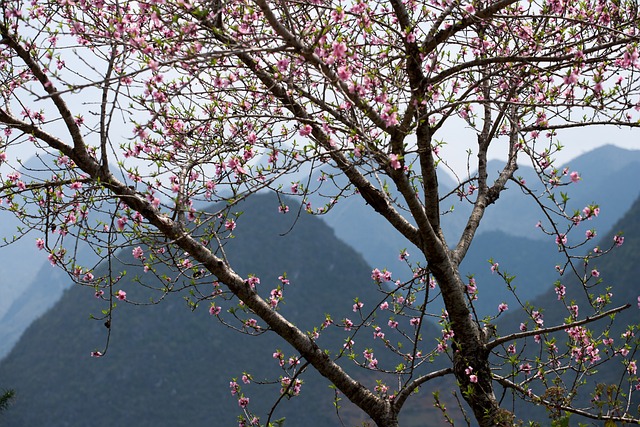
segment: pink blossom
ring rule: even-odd
[[[492,273],[496,273],[494,272],[498,271],[499,263],[493,263],[490,269]]]
[[[557,235],[555,239],[556,244],[561,245],[566,245],[567,241],[567,238],[565,234],[561,233]]]
[[[591,276],[597,278],[601,275],[600,274],[598,270],[597,269],[593,269],[591,272]]]
[[[579,309],[578,305],[572,305],[567,307],[571,313],[574,318],[577,318],[578,316]]]
[[[563,78],[564,83],[568,85],[573,85],[578,82],[578,78],[579,74],[577,70],[573,69],[568,75]]]
[[[260,284],[260,278],[255,276],[250,276],[246,281],[248,285],[249,285],[251,289],[255,289],[256,285]]]
[[[234,220],[232,219],[228,219],[225,223],[225,228],[230,231],[232,231],[236,228],[236,224]]]
[[[332,45],[333,52],[332,52],[334,57],[339,59],[340,58],[344,58],[346,55],[347,48],[345,43],[336,41],[334,41]]]
[[[283,72],[285,72],[287,69],[289,65],[290,61],[286,58],[278,60],[276,64],[278,71]]]
[[[630,374],[632,375],[636,375],[637,371],[637,367],[636,362],[634,359],[633,361],[629,362],[627,369]]]
[[[249,398],[247,397],[242,396],[239,400],[238,398],[238,405],[243,409],[247,407],[248,404],[249,406]]]
[[[260,329],[260,327],[258,324],[256,319],[250,318],[251,319],[247,319],[244,323],[245,326],[250,327],[256,329]]]
[[[384,301],[384,302],[380,304],[380,309],[383,310],[387,310],[389,307],[389,303],[386,301]]]
[[[594,238],[597,234],[595,230],[591,229],[585,232],[585,235],[586,239],[590,239]]]
[[[117,226],[120,231],[123,231],[128,220],[128,218],[124,216],[121,216],[117,221]]]
[[[95,351],[91,352],[91,357],[93,357],[98,358],[103,356],[103,353],[99,351]]]
[[[499,313],[501,313],[508,310],[508,305],[505,303],[500,303],[498,307]]]
[[[311,125],[307,124],[303,126],[302,127],[299,132],[300,135],[303,136],[307,136],[311,134],[313,129]]]
[[[104,295],[104,291],[103,290],[99,290],[95,292],[95,296],[96,298],[100,298]]]
[[[36,241],[36,247],[40,250],[42,250],[45,246],[45,241],[41,238],[37,238]]]
[[[210,316],[211,315],[215,315],[217,316],[221,311],[221,307],[217,306],[214,304],[213,303],[209,309]]]
[[[392,273],[389,271],[383,270],[382,273],[379,269],[375,268],[372,272],[371,278],[378,283],[386,282],[390,281],[392,277]]]
[[[338,76],[342,81],[346,81],[347,80],[351,77],[352,73],[351,72],[347,66],[340,66],[338,69]]]
[[[581,178],[578,173],[579,172],[574,171],[570,173],[570,178],[573,183],[575,183],[579,182]]]
[[[357,303],[353,304],[353,312],[357,312],[358,311],[362,308],[364,304],[361,302],[355,302]]]
[[[289,279],[286,278],[286,273],[283,275],[278,276],[278,280],[280,280],[283,285],[289,285],[290,283]]]
[[[122,290],[118,290],[116,294],[117,299],[122,300],[120,301],[126,300],[126,292]]]
[[[418,326],[420,323],[420,318],[416,317],[410,319],[410,324],[413,326]]]
[[[591,206],[586,206],[582,211],[584,215],[587,219],[590,219],[595,216],[596,218],[599,214],[600,210],[598,206],[596,205],[589,205]]]
[[[382,331],[380,327],[375,327],[373,335],[375,340],[377,338],[384,339],[385,335]]]
[[[229,384],[231,394],[233,395],[237,394],[240,389],[240,387],[237,383],[236,381],[231,381]]]
[[[539,311],[535,310],[533,311],[532,311],[531,315],[533,319],[539,327],[542,327],[544,323],[543,316]]]
[[[135,259],[143,259],[144,255],[144,251],[142,250],[140,246],[138,246],[132,250],[132,255],[133,255]]]
[[[20,172],[16,172],[18,171],[11,173],[7,174],[7,179],[13,183],[15,183],[19,180],[21,176]]]
[[[615,235],[613,239],[616,246],[622,246],[622,245],[624,242],[624,236],[619,235]]]
[[[395,170],[399,169],[402,167],[400,162],[399,159],[398,155],[392,153],[392,154],[389,155],[390,163],[391,167]]]

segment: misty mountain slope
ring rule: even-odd
[[[256,381],[278,378],[282,373],[272,355],[279,348],[287,357],[295,355],[284,341],[271,333],[249,338],[222,326],[208,313],[208,302],[191,313],[181,295],[171,295],[159,305],[138,307],[118,302],[111,327],[112,335],[107,356],[98,359],[89,357],[90,351],[103,346],[107,330],[101,321],[88,320],[89,314],[98,315],[105,307],[90,288],[73,286],[54,307],[30,326],[0,367],[0,383],[16,389],[18,396],[15,404],[3,417],[6,426],[122,425],[155,426],[236,426],[236,416],[241,413],[236,398],[229,393],[229,381],[248,371]],[[291,232],[282,237],[294,220],[294,216],[278,214],[274,195],[258,195],[250,198],[237,209],[245,212],[238,218],[237,238],[230,240],[225,250],[240,274],[256,273],[261,277],[260,291],[265,295],[279,283],[278,276],[286,272],[292,284],[285,288],[281,312],[308,328],[321,323],[329,312],[337,322],[344,317],[358,316],[352,311],[353,298],[358,297],[370,308],[377,301],[370,278],[371,270],[361,257],[338,239],[327,225],[312,216],[302,216]],[[328,382],[310,371],[302,377],[305,381],[302,395],[282,403],[275,417],[288,417],[287,425],[338,425]],[[277,399],[279,384],[264,386],[243,385],[243,391],[250,400],[249,409],[264,415]],[[127,267],[127,278],[120,285],[131,301],[146,301],[149,294],[129,281],[137,274],[142,276],[140,269]],[[336,354],[347,336],[339,327],[322,332],[318,342]],[[355,337],[360,353],[365,346],[379,348],[380,340],[373,342],[370,330]],[[349,424],[360,424],[366,419],[343,400]],[[343,357],[342,363],[359,377],[368,377]],[[437,411],[430,405],[424,411],[438,424]],[[129,251],[120,255],[124,260],[133,261]],[[202,286],[203,290],[214,290],[210,282]],[[381,364],[386,363],[382,351],[378,357]],[[425,326],[424,336],[434,334]]]
[[[35,236],[29,235],[14,245],[0,249],[0,344],[0,359],[8,352],[19,334],[51,304],[60,297],[62,288],[68,285],[44,287],[41,281],[33,279],[40,268],[49,272],[45,256],[34,247]],[[570,161],[571,169],[582,173],[583,181],[570,187],[571,209],[581,209],[584,205],[596,202],[602,206],[597,228],[602,232],[608,229],[626,210],[640,191],[635,173],[640,166],[640,151],[630,151],[611,146],[604,146]],[[471,252],[478,251],[480,258],[469,255],[465,261],[463,274],[485,274],[486,260],[493,256],[513,274],[524,277],[517,262],[511,262],[509,257],[512,253],[538,258],[540,253],[534,244],[517,243],[507,236],[497,241],[498,247],[488,246],[481,234],[494,231],[548,242],[550,238],[539,232],[535,225],[541,216],[538,208],[515,188],[511,188],[493,205],[488,209],[478,234],[480,241],[473,244]],[[340,199],[328,214],[321,216],[335,231],[336,235],[362,255],[371,266],[390,269],[398,277],[408,278],[411,274],[406,265],[398,260],[398,253],[406,247],[416,260],[418,251],[410,246],[402,236],[357,196]],[[442,223],[449,244],[454,245],[471,207],[468,203],[447,200],[440,209],[455,208],[453,212],[443,216]],[[491,292],[486,300],[487,310],[493,310],[496,301],[511,298],[507,293],[502,295]],[[17,223],[11,215],[5,215],[2,232],[12,234]],[[531,183],[536,179],[531,168],[522,166],[516,173]],[[453,180],[443,171],[439,179],[442,190],[447,191],[454,186]],[[520,286],[521,291],[533,291],[527,298],[537,295],[545,289],[539,286],[542,280],[535,286]],[[41,174],[38,159],[32,159],[25,166]],[[489,172],[495,175],[501,166],[499,161],[490,161]],[[314,209],[329,201],[312,195]],[[28,302],[33,295],[41,295],[50,303],[42,304],[37,300]],[[503,251],[510,246],[519,247],[518,251]],[[527,255],[529,245],[534,252]],[[22,313],[17,318],[14,313]]]
[[[567,212],[581,211],[583,207],[594,203],[600,205],[601,211],[597,227],[602,233],[610,229],[630,207],[640,193],[640,188],[637,184],[637,171],[640,167],[640,150],[627,150],[610,145],[606,145],[584,154],[570,161],[565,167],[569,167],[569,172],[578,171],[582,179],[577,183],[555,190],[556,200],[561,200],[560,192],[566,192],[570,199],[567,205]],[[494,206],[489,207],[483,220],[480,231],[500,230],[513,235],[545,240],[549,238],[534,227],[538,221],[547,222],[534,201],[523,195],[514,183],[510,183],[511,191],[504,192]],[[515,176],[521,176],[532,188],[541,188],[532,168],[528,166],[521,166],[516,172]],[[491,176],[495,176],[502,163],[494,160],[489,162],[488,168]]]
[[[490,273],[489,258],[499,263],[503,269],[516,277],[514,285],[523,301],[531,300],[552,287],[556,277],[554,267],[561,259],[552,236],[545,235],[535,225],[545,218],[536,203],[521,192],[515,183],[510,182],[495,204],[488,207],[477,234],[461,267],[461,275],[474,275],[479,285],[480,299],[476,302],[479,315],[495,314],[498,304],[505,302],[513,306],[515,298],[497,276]],[[578,170],[583,180],[575,184],[558,189],[558,200],[560,191],[568,192],[570,199],[568,205],[569,211],[578,210],[589,204],[598,203],[601,209],[598,219],[589,225],[597,228],[600,235],[610,229],[626,212],[640,192],[637,182],[637,171],[640,167],[640,151],[626,150],[611,145],[600,147],[569,162],[570,170]],[[407,277],[411,274],[405,264],[397,259],[399,252],[405,248],[414,256],[409,260],[419,260],[419,251],[411,246],[400,234],[359,197],[353,196],[338,201],[326,215],[320,216],[336,230],[338,236],[357,250],[372,266],[389,269],[400,277]],[[443,230],[450,246],[454,246],[472,207],[469,202],[453,200],[454,211],[442,216]],[[531,167],[523,165],[516,171],[516,175],[534,187],[538,178]],[[503,164],[500,160],[491,160],[487,166],[491,176],[495,177]],[[443,173],[439,180],[443,191],[453,187],[453,180]],[[442,202],[441,210],[449,209],[451,203]]]
[[[611,228],[627,210],[640,193],[640,188],[637,184],[637,171],[640,167],[640,150],[627,150],[608,145],[584,154],[569,162],[570,170],[579,172],[583,179],[576,184],[558,189],[558,200],[560,191],[568,192],[570,199],[568,206],[570,210],[581,210],[584,206],[594,203],[600,204],[601,211],[597,228],[602,232]],[[401,235],[358,197],[343,198],[322,218],[335,229],[338,236],[363,255],[370,265],[395,271],[405,267],[397,260],[400,251],[406,247],[411,254],[412,249]],[[553,242],[553,238],[547,236],[535,227],[537,222],[545,219],[534,201],[520,191],[515,183],[507,183],[508,190],[503,192],[495,204],[488,207],[477,234],[496,231],[514,236]],[[471,204],[454,196],[442,202],[440,208],[445,211],[453,207],[453,211],[442,216],[442,226],[449,245],[454,247],[472,208]],[[516,176],[524,178],[529,185],[535,185],[537,177],[532,168],[523,163],[516,172]],[[444,171],[439,178],[442,193],[449,192],[455,183]],[[495,177],[503,165],[501,161],[493,160],[488,163],[489,177]]]
[[[66,273],[59,269],[51,266],[47,263],[38,269],[34,278],[15,299],[4,315],[0,320],[0,361],[6,356],[18,340],[28,325],[49,309],[59,300],[63,293],[72,283]]]
[[[511,307],[516,307],[517,301],[515,296],[508,289],[503,279],[491,271],[490,259],[500,265],[501,270],[507,272],[515,278],[511,285],[515,290],[518,297],[523,301],[531,301],[552,286],[557,274],[555,267],[562,259],[554,242],[531,239],[514,236],[502,231],[490,231],[477,235],[460,267],[460,271],[463,277],[473,275],[478,289],[478,298],[475,302],[476,311],[479,317],[498,314],[498,304],[506,303]]]

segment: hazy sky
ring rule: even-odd
[[[611,144],[627,149],[640,150],[640,129],[618,129],[613,127],[593,126],[595,127],[572,130],[560,130],[558,140],[563,144],[564,149],[556,155],[558,166],[566,164],[572,159],[603,145]],[[474,135],[468,130],[461,129],[457,131],[444,133],[441,137],[446,135],[447,144],[441,150],[441,154],[452,168],[463,176],[466,170],[467,150],[472,149],[474,154],[471,160],[475,160],[475,148],[476,140]],[[18,157],[24,161],[35,154],[38,149],[31,144],[25,144],[10,149],[10,155]],[[498,141],[490,149],[489,155],[490,159],[506,159],[506,146]],[[472,163],[471,170],[476,169]]]

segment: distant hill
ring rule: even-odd
[[[613,227],[609,233],[604,234],[598,243],[604,248],[609,246],[613,240],[613,235],[623,231],[625,239],[624,244],[605,257],[591,261],[589,269],[595,267],[600,271],[603,282],[597,289],[590,292],[596,295],[604,294],[606,286],[611,286],[612,298],[611,308],[631,303],[630,308],[617,315],[608,335],[614,339],[614,346],[618,347],[623,342],[621,336],[627,325],[636,325],[640,323],[638,300],[640,293],[640,284],[637,279],[640,275],[640,200],[638,197],[627,212]],[[569,315],[565,305],[572,301],[581,307],[580,316],[582,318],[589,313],[584,292],[578,282],[569,273],[564,281],[567,291],[566,303],[559,301],[553,287],[532,301],[533,307],[544,307],[545,327],[564,323]],[[591,406],[590,396],[586,392],[593,390],[596,383],[621,384],[623,393],[628,393],[628,384],[626,380],[620,383],[620,379],[625,370],[620,358],[616,359],[600,367],[597,375],[585,378],[587,385],[580,389],[576,400],[580,406]],[[501,318],[497,330],[504,335],[517,331],[520,323],[523,319],[523,313],[514,311]],[[548,418],[544,409],[518,405],[519,416],[523,418],[534,418],[544,422]],[[637,408],[640,401],[638,393],[634,392],[630,407],[632,413],[638,416]],[[606,318],[589,327],[600,331],[609,325],[610,319]],[[559,346],[566,341],[567,333],[561,332],[556,334]],[[603,359],[606,353],[606,346],[600,344],[599,348]],[[588,421],[576,416],[572,416],[573,423]],[[533,345],[532,352],[524,352],[533,358],[537,354]],[[567,382],[571,383],[573,376]]]
[[[35,239],[40,236],[28,230],[12,213],[0,209],[0,323],[12,304],[22,294],[35,277],[40,267],[47,263],[47,258],[40,253],[35,246]],[[25,162],[19,171],[25,176],[43,179],[50,178],[51,173],[43,169],[43,163],[40,158],[34,156]],[[4,342],[6,338],[0,333],[0,360],[5,352]]]
[[[62,299],[49,311],[33,323],[0,366],[0,385],[17,389],[16,403],[3,416],[4,426],[50,427],[72,425],[112,426],[117,425],[156,426],[236,426],[236,416],[241,413],[236,400],[229,392],[229,381],[249,371],[257,382],[282,375],[271,353],[280,348],[288,357],[294,353],[280,338],[269,333],[256,337],[246,337],[219,324],[208,313],[208,303],[191,312],[181,295],[171,295],[158,305],[137,307],[118,302],[112,325],[112,334],[107,356],[97,359],[89,357],[89,352],[104,345],[107,330],[102,322],[89,320],[89,314],[98,315],[105,305],[93,296],[93,289],[76,286],[65,292]],[[244,212],[238,220],[237,238],[229,241],[225,249],[240,274],[256,273],[262,278],[259,287],[266,295],[278,282],[278,276],[286,272],[292,284],[284,290],[283,313],[308,328],[321,324],[328,312],[337,320],[358,316],[352,311],[353,297],[360,297],[367,307],[373,307],[377,299],[370,279],[371,269],[359,255],[335,237],[334,231],[317,218],[302,215],[292,231],[282,237],[296,217],[278,213],[275,195],[258,195],[250,198],[236,209]],[[302,377],[306,381],[301,396],[282,403],[274,418],[287,417],[286,425],[339,426],[333,405],[333,394],[327,381],[310,371]],[[259,386],[251,384],[242,388],[250,399],[250,408],[263,416],[277,399],[279,385]],[[132,282],[135,275],[144,276],[140,269],[127,267],[127,276],[120,285],[132,301],[146,301],[149,296],[145,290]],[[336,354],[348,335],[338,327],[320,335],[319,344]],[[343,414],[348,425],[360,424],[367,419],[342,398]],[[437,426],[442,418],[431,404],[425,404],[430,397],[428,392],[418,403],[422,413]],[[368,330],[356,337],[359,355],[365,347],[380,348]],[[346,358],[342,358],[343,365],[358,377],[369,379]],[[130,250],[118,255],[124,261],[132,261]],[[210,283],[199,287],[204,292],[210,292],[213,288]],[[424,337],[436,334],[425,324]],[[380,364],[387,363],[379,352]],[[114,272],[122,269],[116,263]]]
[[[11,212],[0,211],[0,242],[12,242],[5,246],[0,244],[0,360],[9,352],[19,337],[30,323],[41,315],[58,301],[63,291],[71,285],[71,280],[62,280],[62,273],[49,265],[45,251],[38,250],[35,243],[37,238],[43,237],[40,232],[27,229]],[[44,166],[53,162],[53,156],[34,156],[24,163],[20,170],[25,179],[51,180],[52,172]],[[98,261],[97,257],[81,239],[75,243],[77,251],[77,262],[82,265],[93,265]],[[106,220],[106,214],[93,212],[89,221]],[[68,245],[73,237],[69,236],[67,241]],[[30,207],[35,213],[35,205]]]
[[[518,189],[515,183],[508,183],[506,190],[494,205],[488,207],[475,239],[462,265],[461,274],[473,274],[481,285],[478,309],[485,314],[495,314],[495,309],[500,302],[514,303],[514,297],[490,273],[488,261],[491,257],[518,280],[514,283],[523,300],[529,300],[551,288],[555,277],[554,266],[558,259],[554,238],[546,235],[536,228],[537,221],[546,221],[536,203]],[[566,167],[579,172],[582,178],[580,182],[557,190],[568,192],[570,197],[569,210],[580,210],[587,205],[597,202],[602,210],[594,225],[600,234],[607,232],[625,213],[640,193],[640,188],[637,184],[637,172],[640,168],[640,150],[628,150],[607,144],[583,155],[571,161]],[[410,254],[420,254],[405,239],[359,197],[349,197],[338,201],[328,214],[321,216],[335,230],[337,235],[360,253],[372,266],[389,269],[395,273],[409,275],[406,265],[398,260],[399,251],[406,248]],[[450,245],[454,246],[473,206],[454,197],[441,205],[441,211],[453,206],[454,210],[442,217],[443,229]],[[524,164],[515,173],[535,188],[537,177],[532,168]],[[441,192],[448,192],[455,183],[444,171],[439,178]],[[488,165],[489,176],[495,178],[504,163],[493,159]]]
[[[557,276],[555,267],[562,259],[554,242],[538,240],[515,236],[499,231],[490,231],[480,234],[475,238],[465,259],[461,265],[460,270],[462,276],[473,275],[478,288],[478,298],[475,302],[476,311],[479,317],[498,314],[497,308],[500,303],[506,303],[511,307],[516,307],[517,303],[516,298],[507,288],[503,280],[497,275],[492,273],[490,259],[499,264],[502,271],[507,272],[515,278],[512,284],[519,298],[523,301],[528,301],[532,300],[551,287]]]
[[[565,165],[556,165],[561,168],[568,167],[570,171],[578,171],[582,179],[578,183],[557,189],[555,193],[557,200],[561,200],[560,191],[565,192],[569,194],[568,211],[580,210],[585,206],[594,203],[599,204],[601,210],[597,225],[600,232],[608,231],[626,212],[640,193],[638,184],[637,172],[640,168],[640,150],[627,150],[611,145],[607,145],[595,149],[572,160]],[[549,238],[535,228],[536,222],[545,220],[536,204],[518,190],[516,185],[511,183],[512,190],[504,192],[495,205],[488,209],[481,227],[481,232],[500,230],[512,235],[544,240]],[[540,188],[532,168],[523,164],[516,172],[516,176],[522,176],[532,188]],[[503,164],[498,161],[490,161],[488,171],[495,176]],[[468,209],[461,205],[461,209]]]
[[[489,208],[481,226],[479,233],[463,266],[463,273],[476,274],[478,279],[487,272],[485,262],[493,257],[511,273],[517,275],[522,285],[518,288],[529,299],[544,291],[547,280],[538,276],[533,286],[522,279],[533,277],[526,271],[532,264],[526,259],[536,259],[543,268],[547,267],[546,255],[552,256],[552,251],[541,250],[549,246],[535,244],[529,240],[516,241],[513,236],[540,240],[548,243],[550,239],[536,229],[535,225],[541,218],[538,208],[515,188],[502,195],[495,205]],[[41,267],[45,275],[51,272],[42,253],[37,251],[34,244],[35,235],[30,235],[10,247],[0,248],[0,348],[0,359],[6,355],[25,328],[60,297],[62,289],[71,283],[65,282],[58,286],[44,286],[40,279],[33,279]],[[636,184],[636,172],[640,166],[640,151],[625,150],[614,146],[604,146],[583,155],[570,162],[571,169],[581,172],[583,181],[570,187],[571,207],[581,209],[584,205],[596,202],[601,206],[601,214],[597,224],[600,232],[608,230],[628,208],[640,191]],[[374,213],[358,196],[340,199],[328,215],[321,216],[335,231],[336,235],[362,255],[370,266],[392,270],[398,277],[408,277],[410,273],[405,264],[398,260],[398,253],[405,248],[416,257],[419,251],[409,245],[385,220]],[[443,227],[451,245],[455,244],[455,238],[462,229],[470,208],[469,203],[447,202],[440,207],[444,210],[454,206],[454,211],[443,217]],[[498,303],[511,297],[507,294],[502,295],[491,290],[481,302],[490,313]],[[17,223],[11,216],[4,214],[2,232],[12,236]],[[454,188],[454,181],[443,171],[438,179],[443,192]],[[536,179],[532,169],[523,165],[517,173],[531,183]],[[27,168],[38,174],[44,173],[40,161],[35,158],[27,162]],[[500,169],[500,161],[490,161],[488,170],[494,174]],[[324,199],[313,197],[314,208],[328,202]],[[315,183],[316,176],[310,180]]]
[[[568,192],[570,197],[568,208],[578,210],[589,204],[598,203],[602,209],[597,226],[602,233],[608,230],[619,220],[640,193],[640,188],[637,184],[637,172],[640,168],[640,150],[627,150],[607,144],[574,159],[566,166],[580,173],[582,180],[576,184],[557,190]],[[338,236],[357,250],[373,266],[397,271],[403,267],[397,260],[400,250],[407,247],[407,241],[382,218],[375,214],[360,197],[350,197],[339,201],[323,219],[336,230]],[[542,240],[550,239],[535,227],[537,222],[544,219],[537,205],[520,191],[514,183],[509,183],[495,205],[488,207],[479,230],[479,234],[496,231],[513,236]],[[472,207],[467,201],[461,202],[454,196],[441,204],[441,210],[445,211],[453,206],[454,210],[442,217],[443,228],[450,246],[455,245]],[[532,167],[522,164],[515,175],[524,178],[529,185],[534,185],[537,179]],[[455,186],[454,181],[443,171],[439,178],[441,193],[445,194]],[[496,177],[504,162],[493,159],[487,164],[490,177]]]

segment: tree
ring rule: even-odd
[[[554,398],[548,382],[568,371],[592,373],[607,336],[589,332],[585,325],[629,307],[608,307],[607,290],[599,290],[599,273],[588,264],[624,241],[617,235],[610,248],[584,253],[589,234],[579,243],[569,244],[568,234],[599,213],[595,204],[573,213],[563,188],[580,181],[579,172],[554,168],[561,130],[599,125],[638,127],[638,3],[634,1],[430,1],[351,2],[309,1],[67,1],[2,2],[1,45],[3,152],[3,208],[14,213],[28,229],[41,232],[36,244],[47,253],[51,264],[67,269],[75,281],[92,287],[108,304],[103,321],[110,322],[118,300],[126,301],[126,293],[118,289],[119,272],[94,278],[93,267],[75,262],[79,242],[86,242],[100,259],[112,257],[117,248],[128,247],[152,277],[158,263],[172,266],[176,275],[160,277],[159,295],[189,288],[194,306],[208,303],[212,314],[223,317],[214,299],[231,296],[240,302],[233,314],[245,331],[271,330],[288,342],[303,359],[381,426],[398,426],[397,415],[414,390],[434,378],[452,374],[479,425],[513,425],[514,415],[498,404],[496,386],[559,412],[615,421],[638,422],[638,415],[621,406],[607,413],[579,409],[570,402],[578,383]],[[370,390],[347,374],[341,365],[345,360],[317,346],[314,333],[308,334],[282,317],[276,307],[286,291],[287,278],[268,294],[260,289],[258,276],[240,277],[224,253],[224,242],[242,222],[233,204],[262,189],[301,197],[306,212],[326,214],[340,197],[362,197],[377,215],[383,216],[420,254],[408,281],[397,280],[390,271],[375,269],[371,275],[384,299],[378,307],[353,306],[363,319],[358,325],[324,319],[316,333],[331,325],[378,333],[386,318],[398,338],[410,344],[408,353],[386,338],[387,349],[405,361],[395,369],[398,389],[381,384]],[[589,301],[586,307],[568,309],[568,324],[545,327],[539,310],[522,304],[535,329],[496,337],[490,321],[473,315],[477,289],[472,278],[463,279],[458,269],[487,210],[511,181],[540,204],[543,231],[552,237],[567,260],[558,272],[577,276]],[[447,133],[460,128],[478,141],[467,157],[477,171],[457,172],[458,188],[445,195],[438,188],[437,169],[450,169],[447,160],[457,150]],[[506,344],[535,335],[540,346],[538,362],[505,375],[491,369],[493,357],[513,358]],[[432,350],[421,339],[419,325],[428,318],[430,289],[437,289],[447,310],[439,315],[445,331]],[[460,236],[445,236],[440,225],[444,205],[451,197],[474,206]],[[13,148],[23,143],[35,147],[42,160],[42,170],[19,171]],[[624,350],[636,346],[631,325],[628,337],[609,358],[622,360],[633,392],[635,363]],[[487,158],[490,147],[507,152],[508,160],[494,181],[488,179]],[[530,161],[541,179],[535,185],[518,180],[515,172],[522,161]],[[426,373],[429,359],[439,354],[452,360],[449,368]],[[553,331],[568,331],[566,350],[547,338]],[[393,328],[395,319],[406,318],[414,329],[408,333]],[[227,204],[215,214],[200,208],[203,201]],[[529,372],[535,372],[546,393],[536,394]],[[373,353],[365,353],[364,367],[378,370]],[[213,295],[203,289],[213,281],[226,287]],[[509,289],[514,278],[493,263]],[[330,195],[325,206],[312,206],[312,197]],[[571,301],[560,281],[556,286],[562,303]],[[282,393],[297,394],[296,381],[289,380]],[[240,397],[241,406],[251,422],[247,399]],[[290,210],[282,198],[281,212]],[[509,307],[499,306],[496,317]]]
[[[15,397],[15,391],[10,389],[11,390],[4,390],[0,396],[0,414],[4,411],[8,409],[11,403],[11,402]]]

